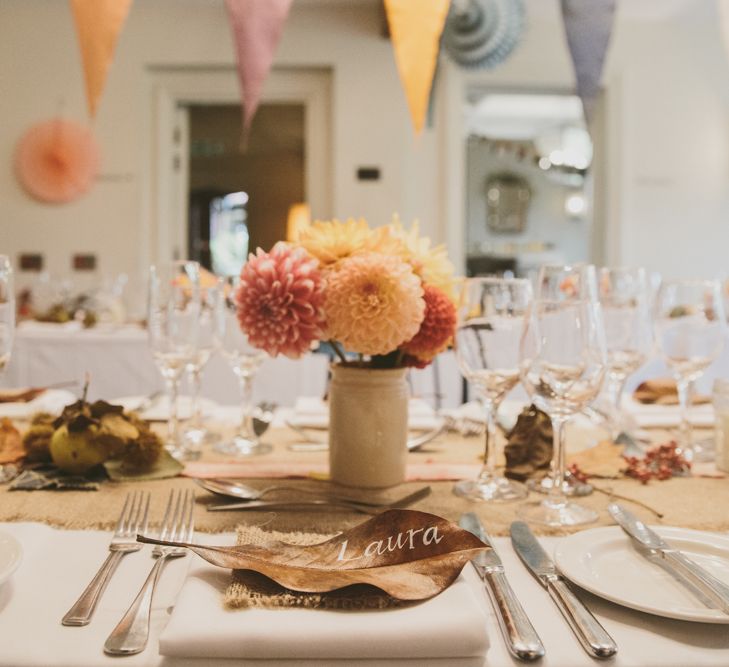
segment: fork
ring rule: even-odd
[[[150,493],[135,492],[127,494],[113,537],[109,546],[110,553],[94,577],[76,602],[63,617],[62,622],[63,626],[83,626],[89,623],[99,599],[123,556],[128,553],[137,551],[142,547],[136,540],[136,534],[141,531],[146,533],[150,498]]]
[[[113,655],[131,655],[143,651],[148,641],[152,599],[154,591],[163,567],[168,559],[186,556],[187,551],[182,548],[156,545],[153,550],[152,554],[156,561],[142,587],[129,608],[107,639],[104,645],[105,653]],[[194,507],[194,493],[190,490],[185,492],[172,490],[170,494],[164,514],[159,533],[161,540],[190,542],[192,538],[194,527],[193,511]]]

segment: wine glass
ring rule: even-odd
[[[573,266],[545,266],[540,269],[537,290],[538,295],[527,310],[521,344],[521,381],[536,406],[550,416],[553,429],[552,483],[546,498],[540,502],[524,504],[517,513],[526,520],[551,526],[568,526],[588,523],[597,519],[597,512],[568,500],[564,490],[565,462],[564,426],[570,417],[584,409],[599,393],[605,374],[607,361],[605,337],[594,266],[582,264]]]
[[[684,280],[664,283],[659,290],[656,301],[655,332],[657,343],[676,381],[680,408],[680,423],[678,437],[680,450],[687,460],[707,460],[711,455],[706,447],[693,442],[689,414],[690,400],[693,384],[720,355],[724,347],[726,322],[720,283],[714,280]]]
[[[610,429],[614,442],[622,430],[621,404],[626,380],[645,363],[653,346],[652,323],[650,303],[650,290],[645,270],[641,268],[605,268],[600,269],[599,280],[599,292],[603,315],[608,358],[607,377],[608,392],[611,400]]]
[[[218,435],[206,429],[203,422],[202,408],[200,399],[202,372],[209,361],[216,347],[216,329],[218,301],[220,297],[221,284],[217,284],[201,286],[199,291],[200,307],[198,326],[198,338],[195,355],[188,361],[186,368],[192,392],[192,400],[191,417],[183,436],[189,449],[200,450],[203,445],[215,443],[220,439]]]
[[[195,261],[177,261],[169,264],[150,267],[149,278],[147,325],[149,343],[156,363],[165,381],[169,400],[169,414],[166,447],[171,454],[180,460],[198,457],[200,452],[191,449],[181,437],[179,425],[178,400],[180,379],[186,368],[197,352],[200,308],[200,265]]]
[[[241,419],[237,434],[231,440],[218,443],[214,449],[220,453],[242,457],[263,454],[271,451],[272,446],[260,442],[253,427],[252,385],[255,375],[266,356],[264,352],[252,346],[244,332],[240,328],[237,315],[236,293],[240,286],[239,276],[232,276],[221,280],[220,296],[218,303],[216,322],[216,344],[238,379],[241,393]]]
[[[462,374],[478,392],[485,409],[486,424],[484,465],[477,479],[460,481],[454,487],[454,494],[473,500],[488,501],[511,501],[525,498],[528,492],[525,486],[496,474],[496,439],[495,416],[502,400],[519,381],[519,343],[524,322],[524,314],[532,295],[530,281],[521,279],[487,278],[469,278],[464,283],[455,342],[456,357]]]
[[[0,375],[9,362],[13,344],[16,312],[13,279],[13,273],[9,258],[4,255],[0,255]]]

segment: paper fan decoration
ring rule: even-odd
[[[100,152],[92,133],[87,127],[61,118],[54,118],[31,127],[18,142],[15,159],[16,174],[21,184],[30,196],[37,200],[49,203],[63,203],[72,201],[90,189],[98,172],[100,161]]]
[[[460,3],[453,2],[443,33],[443,47],[455,62],[466,68],[492,68],[504,62],[510,55],[519,42],[524,28],[524,9],[523,0],[468,0]]]

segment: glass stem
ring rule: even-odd
[[[191,426],[192,430],[198,430],[202,429],[202,411],[200,399],[201,389],[201,369],[199,366],[195,365],[190,372],[190,378],[192,389],[192,413]]]
[[[484,464],[479,475],[479,480],[486,480],[494,477],[496,468],[496,438],[495,415],[498,408],[497,404],[490,400],[484,400],[484,404],[486,415],[485,446],[484,455]]]
[[[178,397],[179,389],[179,375],[166,378],[166,383],[167,393],[169,397],[169,412],[167,438],[167,445],[168,449],[177,450],[180,444],[179,431]]]
[[[566,499],[564,493],[564,482],[566,471],[566,458],[564,438],[564,425],[566,420],[563,416],[552,417],[553,441],[553,462],[552,466],[553,482],[549,490],[547,502],[552,505],[562,505],[566,503]]]
[[[691,453],[692,439],[691,425],[689,419],[689,410],[690,382],[682,379],[677,379],[677,390],[680,408],[679,447],[681,452],[686,455]]]
[[[610,382],[610,391],[612,392],[613,408],[613,413],[611,416],[611,437],[614,442],[619,435],[621,430],[621,418],[622,402],[625,385],[627,381],[627,375],[623,374],[617,375],[611,375]]]
[[[239,430],[239,435],[243,438],[253,441],[257,440],[252,423],[252,377],[250,373],[244,372],[239,375],[239,379],[241,398],[241,420]]]

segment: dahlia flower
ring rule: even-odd
[[[455,331],[457,316],[455,306],[448,296],[440,289],[431,285],[424,285],[425,316],[416,335],[399,348],[406,354],[405,364],[423,367],[406,357],[411,357],[422,362],[426,365],[439,353],[445,349],[451,341]]]
[[[325,309],[327,322],[328,336],[341,342],[346,349],[363,354],[374,355],[386,354],[395,350],[404,342],[410,340],[418,331],[424,315],[425,305],[421,283],[408,264],[396,257],[374,253],[365,253],[342,260],[337,269],[329,275],[326,293]]]
[[[321,337],[325,323],[323,311],[325,283],[318,269],[317,262],[303,249],[279,241],[268,254],[259,248],[255,254],[251,253],[241,272],[239,287],[235,295],[240,326],[252,345],[265,351],[272,356],[282,354],[291,358],[297,358],[310,350],[312,343]]]
[[[338,220],[326,221],[317,221],[308,227],[300,231],[298,243],[320,262],[322,267],[326,268],[345,258],[350,256],[363,249],[371,240],[372,232],[364,219],[357,220],[349,219],[344,222]]]
[[[411,265],[415,274],[419,276],[423,282],[438,287],[452,299],[455,299],[454,268],[447,255],[446,247],[442,244],[431,248],[431,242],[429,238],[420,236],[419,224],[416,220],[408,231],[401,224],[398,216],[394,216],[390,226],[391,234],[402,243],[405,250],[403,256]]]

